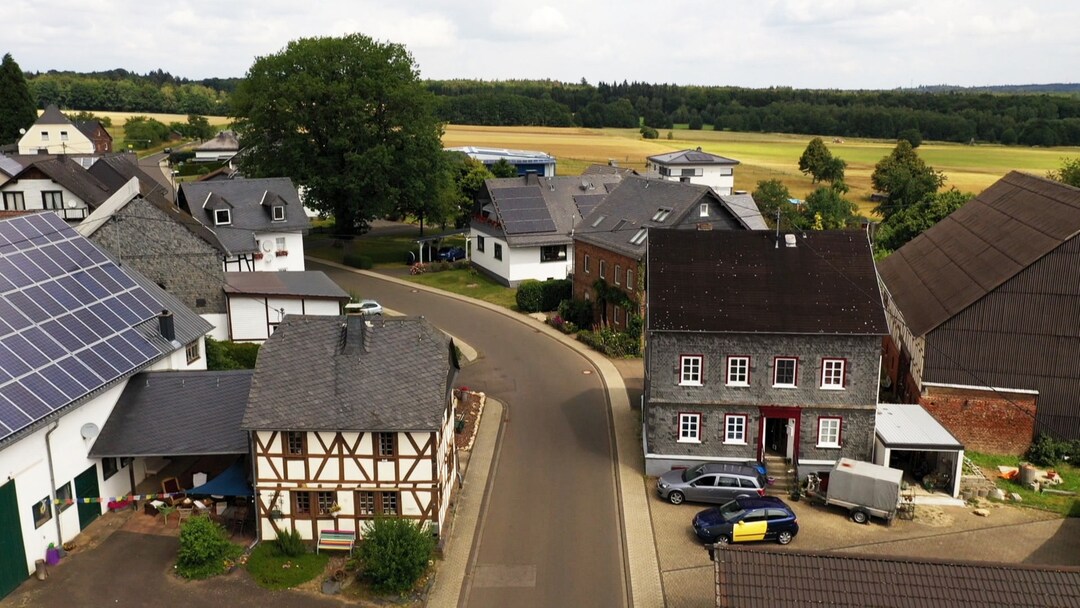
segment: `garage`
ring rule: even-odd
[[[948,500],[958,499],[964,454],[964,446],[919,404],[879,404],[877,408],[874,453],[873,461],[877,464],[891,467],[904,471],[904,480],[913,487],[920,488],[920,502],[931,502],[935,497]]]

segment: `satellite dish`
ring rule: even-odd
[[[97,425],[91,422],[85,424],[81,427],[80,432],[81,436],[85,439],[93,439],[97,437],[99,433],[99,429]]]
[[[261,245],[263,252],[269,253],[273,250],[274,244],[268,240],[264,240]]]

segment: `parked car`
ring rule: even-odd
[[[692,525],[695,533],[700,540],[708,544],[755,541],[775,541],[783,545],[789,544],[799,531],[797,517],[787,504],[778,498],[770,496],[737,498],[721,506],[707,509],[700,512],[693,518]]]
[[[737,497],[764,496],[768,481],[766,475],[755,465],[732,463],[704,463],[684,470],[676,469],[663,474],[657,481],[657,491],[659,496],[674,504],[680,504],[686,500],[698,502],[725,503]]]
[[[460,247],[443,247],[438,250],[437,256],[439,260],[451,262],[464,259],[466,256],[466,252],[464,248]]]
[[[358,302],[349,303],[344,306],[346,314],[369,316],[380,316],[383,312],[383,307],[377,301],[369,299],[365,299]]]

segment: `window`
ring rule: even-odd
[[[106,480],[110,478],[118,472],[119,468],[117,459],[113,457],[114,458],[104,458],[102,461],[102,467],[103,479]]]
[[[200,346],[198,341],[194,341],[186,347],[186,353],[187,363],[190,364],[200,359]]]
[[[35,528],[39,528],[52,518],[52,508],[50,497],[46,496],[31,507],[35,526]]]
[[[400,504],[398,492],[383,492],[380,494],[381,502],[381,512],[384,514],[400,515]]]
[[[485,236],[476,236],[476,245],[477,251],[481,252],[485,252]]]
[[[231,224],[231,215],[229,209],[219,209],[214,211],[215,225],[226,225]]]
[[[42,198],[43,208],[46,209],[58,210],[63,208],[63,195],[61,191],[42,191]]]
[[[58,512],[62,512],[74,504],[73,501],[72,484],[70,483],[65,484],[56,490],[56,498],[58,502],[57,508]]]
[[[590,266],[590,258],[589,254],[584,254],[583,261],[584,272],[587,274],[591,273]]]
[[[680,385],[702,385],[702,367],[703,357],[699,355],[693,355],[691,356],[682,356],[680,359]]]
[[[324,491],[320,491],[316,493],[317,506],[319,515],[329,515],[333,513],[332,508],[336,503],[336,499],[335,492]]]
[[[285,444],[286,454],[291,455],[303,455],[305,452],[305,439],[306,435],[304,432],[290,431],[283,432],[283,437]]]
[[[286,251],[286,237],[276,237],[275,241],[276,251]]]
[[[817,447],[825,447],[840,448],[841,426],[841,419],[833,417],[821,417],[818,422],[818,434]]]
[[[395,491],[382,492],[374,491],[358,491],[356,499],[357,509],[357,515],[362,518],[372,518],[378,515],[400,515],[400,508],[399,493]]]
[[[356,498],[356,512],[359,517],[372,517],[376,515],[376,493],[371,491],[358,491]]]
[[[540,262],[550,262],[565,261],[567,256],[566,247],[565,245],[555,245],[551,246],[542,246],[540,252]]]
[[[618,306],[614,306],[614,325],[621,325],[622,308]]]
[[[822,366],[822,372],[821,389],[840,390],[844,388],[844,381],[845,361],[842,359],[823,359]]]
[[[606,264],[605,260],[599,260],[599,275],[601,279],[606,279]]]
[[[606,219],[606,215],[600,215],[594,221],[591,225],[591,227],[596,227]]]
[[[709,207],[708,203],[702,203],[699,207],[699,217],[709,217]]]
[[[644,242],[647,236],[648,228],[641,228],[630,238],[629,242],[635,245],[639,245]]]
[[[381,457],[392,457],[396,455],[396,444],[395,439],[396,437],[394,433],[384,432],[378,434],[378,455]]]
[[[725,415],[724,422],[724,443],[742,444],[746,445],[746,434],[747,416],[743,415]]]
[[[797,383],[797,377],[796,373],[797,369],[797,359],[793,358],[776,358],[774,361],[774,370],[773,387],[795,387]]]
[[[4,210],[25,210],[25,203],[24,194],[21,192],[5,192],[3,195]]]
[[[279,205],[272,207],[272,211],[273,221],[283,221],[286,219],[285,212],[285,207]]]
[[[728,357],[727,364],[727,385],[732,386],[749,386],[748,378],[749,370],[749,357],[741,356]]]
[[[615,285],[621,285],[621,266],[616,263],[614,273],[614,281]]]
[[[494,258],[498,260],[502,260],[502,245],[497,243],[494,246]]]
[[[69,136],[67,131],[60,131],[60,137],[61,141],[69,141]]]
[[[633,290],[635,286],[633,282],[633,271],[628,268],[626,272],[626,279],[625,284],[628,289]]]
[[[293,502],[294,500],[293,511],[294,515],[299,516],[311,516],[311,495],[307,492],[293,492]]]
[[[701,414],[680,413],[678,418],[679,422],[679,431],[678,442],[689,442],[700,443],[700,428]]]
[[[659,208],[656,213],[652,216],[651,220],[660,223],[664,222],[668,217],[673,210],[670,208]]]
[[[50,137],[48,132],[46,131],[42,131],[41,134],[41,141],[44,142],[48,142],[50,141]]]

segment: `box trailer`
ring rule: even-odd
[[[829,472],[809,475],[807,490],[808,496],[825,504],[841,506],[848,509],[852,520],[858,523],[867,523],[870,516],[879,517],[891,523],[898,509],[903,472],[889,467],[845,458],[841,458]]]

